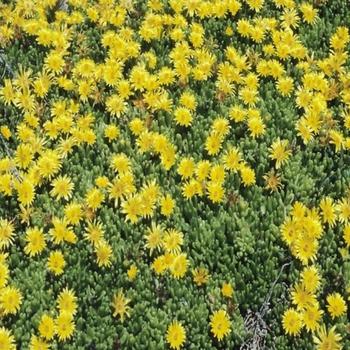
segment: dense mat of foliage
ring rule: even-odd
[[[67,0],[20,0],[1,2],[0,13],[0,349],[101,349],[194,349],[301,349],[336,350],[350,348],[349,302],[350,288],[350,97],[349,42],[350,8],[345,0]]]

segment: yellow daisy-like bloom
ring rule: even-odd
[[[187,255],[184,253],[180,253],[182,254],[177,255],[174,260],[171,266],[170,267],[170,271],[173,277],[178,278],[183,278],[187,270],[188,264]]]
[[[205,148],[209,155],[214,155],[218,154],[221,148],[222,144],[222,139],[219,134],[213,133],[207,137],[205,145]]]
[[[166,252],[170,252],[176,254],[180,252],[182,244],[183,244],[183,233],[175,229],[168,229],[162,239],[163,246]]]
[[[52,187],[53,187],[50,193],[52,196],[57,198],[58,200],[62,198],[66,200],[67,200],[71,197],[73,188],[74,188],[74,184],[72,183],[70,178],[68,176],[64,175],[65,176],[60,176],[56,178],[56,179],[52,181]]]
[[[319,326],[319,321],[321,320],[323,312],[324,311],[320,310],[318,305],[311,305],[313,306],[309,306],[303,311],[302,315],[302,319],[303,323],[308,331],[314,332]]]
[[[306,265],[310,262],[308,261],[313,261],[316,259],[316,255],[318,250],[318,241],[314,239],[310,239],[310,238],[306,236],[303,236],[298,239],[297,240],[295,246],[296,251],[296,255],[301,262],[305,265]]]
[[[182,107],[178,107],[174,112],[174,116],[176,123],[176,124],[187,127],[191,125],[193,118],[189,109]]]
[[[22,206],[27,206],[31,205],[34,200],[35,196],[35,189],[34,185],[32,181],[26,178],[24,178],[22,182],[15,183],[15,189],[17,190],[18,196],[18,200]]]
[[[147,235],[145,235],[146,242],[145,247],[150,250],[150,255],[155,249],[159,250],[163,243],[163,230],[161,226],[156,224],[152,222],[151,226],[147,231]]]
[[[300,331],[302,327],[302,317],[300,313],[299,313],[295,310],[291,308],[287,310],[286,310],[283,316],[282,322],[283,328],[286,334],[293,335],[297,335]]]
[[[73,320],[73,316],[69,313],[65,312],[59,314],[55,321],[55,330],[58,337],[59,341],[65,341],[71,338],[73,335],[75,328],[75,324]]]
[[[9,275],[9,271],[8,267],[5,262],[0,262],[0,290],[6,286],[8,279]]]
[[[336,210],[333,199],[329,197],[324,197],[326,198],[322,198],[322,199],[319,206],[320,206],[321,212],[322,214],[323,222],[328,223],[331,228],[335,225],[337,219]]]
[[[121,203],[122,213],[126,215],[126,221],[130,221],[131,223],[135,223],[139,220],[139,216],[143,213],[141,212],[142,208],[142,202],[140,196],[137,195],[131,196],[126,200]]]
[[[92,188],[87,192],[85,197],[86,203],[90,209],[95,210],[99,208],[104,200],[104,195],[99,188]]]
[[[69,224],[75,225],[79,223],[83,216],[82,205],[76,202],[72,202],[68,204],[67,204],[64,209],[64,213],[66,220]]]
[[[340,350],[342,349],[342,345],[340,343],[342,338],[339,334],[335,332],[337,326],[333,326],[327,333],[327,331],[324,325],[322,325],[318,330],[317,335],[313,336],[313,340],[317,350]]]
[[[3,250],[1,249],[6,248],[13,244],[14,234],[14,229],[13,224],[6,219],[0,219],[0,250]]]
[[[254,184],[255,184],[256,179],[255,178],[255,174],[254,170],[250,168],[250,167],[243,164],[241,164],[240,169],[241,176],[242,180],[244,186],[250,186]]]
[[[231,298],[233,295],[233,288],[231,284],[226,282],[222,284],[221,292],[224,297]]]
[[[0,291],[0,308],[2,309],[2,313],[5,315],[12,314],[16,314],[19,309],[22,302],[22,295],[19,289],[15,288],[16,287],[7,286]]]
[[[133,263],[127,271],[128,280],[131,281],[135,280],[137,273],[138,273],[138,269],[136,265],[134,264]]]
[[[270,153],[269,157],[274,160],[276,160],[276,168],[279,169],[283,163],[285,163],[291,154],[291,150],[288,149],[288,140],[280,140],[279,138],[271,145],[270,149]]]
[[[95,222],[88,222],[88,226],[86,227],[86,231],[84,234],[84,238],[90,242],[93,246],[95,246],[103,239],[104,235],[104,230],[102,225],[99,221]]]
[[[206,268],[200,267],[202,268],[197,268],[193,270],[192,269],[193,280],[197,286],[201,286],[206,284],[208,282],[209,276],[209,272]]]
[[[349,224],[345,226],[343,232],[343,238],[347,247],[349,248],[350,246],[350,226]]]
[[[75,295],[74,291],[69,289],[66,286],[60,293],[57,299],[57,306],[60,313],[66,312],[72,315],[75,315],[77,307],[77,298]]]
[[[236,172],[239,168],[240,163],[242,159],[241,156],[240,151],[235,147],[229,147],[226,151],[223,157],[223,160],[225,168],[233,172]]]
[[[195,169],[195,164],[193,160],[194,159],[187,158],[183,158],[180,163],[177,171],[183,180],[184,179],[191,177],[194,173]]]
[[[49,256],[48,258],[47,265],[48,270],[52,272],[53,274],[57,276],[60,275],[64,272],[64,267],[66,266],[66,262],[65,261],[64,256],[61,251],[52,251]]]
[[[307,266],[309,267],[305,267],[301,273],[301,277],[302,283],[306,291],[310,293],[315,293],[319,287],[320,285],[320,278],[319,273],[316,267],[314,266]]]
[[[48,350],[50,349],[50,345],[43,340],[42,340],[38,337],[34,335],[33,334],[30,341],[29,350]]]
[[[165,257],[166,256],[163,255],[159,256],[154,260],[152,264],[152,268],[155,272],[156,274],[160,275],[164,273],[167,270],[168,266],[166,262]]]
[[[166,339],[171,349],[175,349],[177,350],[181,348],[186,340],[186,333],[184,328],[181,323],[177,321],[173,321],[169,326],[167,330]]]
[[[55,323],[53,318],[47,314],[43,314],[40,321],[38,329],[41,337],[42,337],[47,340],[51,340],[54,337],[55,333]]]
[[[211,331],[214,336],[220,341],[221,340],[231,332],[231,325],[230,320],[225,310],[219,310],[213,313],[210,317],[210,321]]]
[[[299,8],[302,13],[303,19],[303,21],[309,24],[314,24],[317,20],[318,16],[317,18],[318,10],[314,8],[313,8],[312,4],[304,2],[300,5],[300,7]]]
[[[165,216],[170,216],[172,213],[174,209],[175,205],[175,200],[168,194],[162,198],[160,202],[161,210],[161,214]]]
[[[337,317],[342,316],[347,311],[347,307],[345,301],[342,296],[338,293],[332,293],[327,296],[327,309],[332,318],[333,319]]]
[[[27,242],[27,243],[24,249],[25,253],[32,257],[42,252],[43,250],[46,246],[45,237],[41,229],[34,227],[35,228],[31,228],[27,229],[25,238]]]
[[[207,185],[207,190],[209,199],[214,203],[219,203],[223,201],[225,192],[223,187],[222,184],[216,182],[210,181]]]
[[[4,327],[0,327],[0,348],[6,350],[16,350],[16,346],[14,336],[12,335],[10,330],[8,330]]]
[[[350,218],[350,200],[346,198],[342,198],[338,203],[336,207],[336,208],[338,215],[339,221],[343,223],[348,223],[348,222]]]
[[[316,296],[305,290],[304,285],[302,284],[298,284],[292,289],[291,293],[292,299],[293,304],[296,305],[296,306],[298,310],[302,310],[310,306],[312,306],[316,304],[317,300],[316,301]]]
[[[123,291],[119,291],[118,293],[114,295],[113,299],[112,304],[114,310],[113,312],[113,316],[116,317],[120,316],[121,321],[123,322],[126,315],[128,318],[130,315],[129,310],[130,312],[130,307],[128,304],[132,301],[124,296]]]
[[[248,128],[252,137],[255,138],[261,136],[265,133],[265,125],[261,117],[259,116],[258,116],[249,117],[249,118],[247,122]]]
[[[95,249],[97,263],[99,267],[107,267],[111,266],[112,262],[111,263],[112,252],[112,248],[106,241],[102,240],[96,244]]]
[[[61,167],[61,161],[60,156],[57,150],[46,150],[40,157],[37,162],[38,167],[40,176],[41,176],[45,179],[49,179],[59,171]]]

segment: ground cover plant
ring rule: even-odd
[[[350,291],[350,97],[349,42],[350,6],[344,0],[59,0],[1,1],[0,12],[0,349],[142,350],[179,349],[276,349],[329,350],[350,349],[349,299]]]

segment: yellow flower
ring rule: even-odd
[[[175,206],[175,202],[173,198],[168,194],[162,198],[160,202],[161,208],[161,214],[165,216],[169,216],[171,215],[173,211]]]
[[[9,138],[10,138],[12,134],[8,126],[6,125],[2,125],[0,128],[0,132],[3,137],[7,140],[9,140]]]
[[[324,311],[320,310],[318,305],[312,305],[307,307],[305,307],[307,308],[303,311],[302,316],[303,323],[308,331],[314,332],[319,326],[319,322],[321,319],[323,312]]]
[[[35,187],[33,183],[33,182],[26,178],[24,178],[22,182],[15,183],[15,187],[17,191],[18,195],[18,200],[22,206],[27,206],[31,205],[34,200],[35,196]]]
[[[215,133],[211,133],[206,139],[205,148],[209,155],[214,155],[218,154],[221,148],[222,144],[222,139],[219,135]]]
[[[250,167],[243,164],[241,164],[240,167],[241,176],[242,180],[244,186],[250,186],[254,184],[255,184],[255,174],[254,170],[250,168]]]
[[[231,298],[233,295],[233,288],[231,284],[226,282],[222,284],[221,292],[224,297]]]
[[[60,313],[66,312],[72,315],[75,315],[77,307],[77,299],[73,290],[71,290],[66,287],[60,293],[57,299],[57,306]]]
[[[295,310],[291,308],[287,310],[286,310],[283,316],[282,322],[283,328],[286,334],[293,335],[297,335],[300,331],[302,327],[302,317],[300,313],[299,313]]]
[[[265,125],[263,122],[262,118],[259,116],[252,116],[254,117],[249,117],[248,122],[247,121],[248,128],[253,138],[261,136],[265,133]]]
[[[347,307],[345,302],[342,296],[338,293],[332,293],[327,296],[327,309],[333,320],[336,317],[342,316],[347,311]]]
[[[350,225],[348,224],[344,227],[343,234],[343,238],[347,247],[349,248],[350,246]]]
[[[171,266],[170,267],[170,271],[173,277],[178,278],[183,278],[187,270],[188,263],[187,256],[185,253],[182,253],[178,255],[177,254]]]
[[[6,248],[13,244],[14,234],[14,229],[13,224],[6,219],[0,219],[0,250],[3,250],[1,249]]]
[[[301,273],[301,279],[304,287],[307,292],[311,293],[315,293],[319,287],[320,285],[320,277],[318,271],[316,267],[312,265],[313,266],[304,267],[303,271]]]
[[[150,255],[155,249],[159,250],[163,243],[163,230],[161,226],[156,224],[152,222],[151,226],[147,231],[148,235],[145,235],[146,242],[145,247],[150,250]]]
[[[186,333],[184,328],[181,323],[177,321],[173,321],[168,327],[166,337],[166,339],[171,349],[175,349],[177,350],[181,348],[184,343],[186,339]]]
[[[161,255],[154,260],[152,264],[152,268],[155,272],[155,273],[159,275],[164,273],[168,267],[165,260],[165,256],[163,255]]]
[[[291,154],[291,150],[288,149],[288,140],[280,140],[279,138],[271,145],[270,149],[270,153],[269,157],[274,160],[276,160],[276,168],[279,169],[283,163],[285,163]]]
[[[69,224],[75,225],[79,223],[83,216],[82,205],[76,202],[70,202],[72,203],[68,203],[64,208],[64,214],[66,219]]]
[[[133,263],[127,271],[127,274],[129,281],[133,281],[135,279],[138,272],[138,269],[136,265],[134,264]]]
[[[8,267],[5,262],[0,262],[0,290],[6,286],[9,275],[9,271]]]
[[[301,262],[305,265],[306,265],[310,262],[308,261],[313,261],[316,259],[316,255],[318,250],[318,241],[315,239],[311,238],[306,235],[303,235],[297,239],[295,246],[296,251],[296,255]]]
[[[178,107],[174,112],[174,116],[176,123],[176,124],[187,127],[191,125],[193,118],[189,109],[182,107]]]
[[[208,196],[210,200],[214,203],[219,203],[223,201],[224,199],[224,193],[225,195],[224,189],[221,184],[216,182],[210,181],[207,186]]]
[[[0,344],[2,349],[7,350],[16,350],[16,346],[14,337],[11,333],[11,331],[2,326],[1,328],[0,326]]]
[[[239,169],[239,165],[242,159],[241,156],[240,151],[235,147],[229,147],[225,152],[224,157],[223,155],[223,160],[225,168],[233,172],[235,172]]]
[[[69,313],[65,312],[59,314],[55,321],[56,324],[55,331],[59,339],[59,341],[64,341],[70,339],[73,335],[75,329],[75,325],[73,320],[73,316]]]
[[[314,8],[313,8],[312,4],[304,2],[300,5],[300,7],[299,8],[302,13],[303,17],[303,21],[309,24],[314,24],[316,21],[318,17],[317,18],[318,10]]]
[[[47,265],[48,270],[52,272],[53,274],[57,276],[62,274],[64,270],[66,263],[64,259],[64,256],[61,251],[52,251],[49,256],[48,258]]]
[[[342,348],[340,342],[342,338],[339,334],[335,332],[337,326],[333,326],[327,333],[327,331],[324,325],[323,325],[318,329],[317,336],[313,336],[313,340],[315,345],[316,345],[316,350],[341,350]]]
[[[35,228],[31,228],[27,229],[25,238],[27,242],[27,243],[24,249],[25,253],[32,257],[38,254],[43,251],[43,250],[46,246],[45,237],[41,229],[34,227]]]
[[[112,124],[108,125],[107,125],[104,131],[104,136],[109,139],[109,141],[115,140],[119,135],[120,133],[119,129],[116,125]]]
[[[115,317],[120,316],[121,321],[123,322],[125,317],[126,316],[130,317],[129,309],[130,311],[130,306],[128,306],[128,305],[131,300],[125,297],[123,293],[123,291],[119,291],[118,293],[114,295],[112,303],[113,309],[114,307],[113,316]]]
[[[38,167],[40,176],[41,176],[50,180],[53,175],[54,175],[60,170],[61,166],[61,160],[58,151],[54,150],[46,150],[46,151],[42,153],[37,162]]]
[[[350,200],[347,198],[342,198],[344,199],[340,200],[336,207],[336,212],[337,210],[339,220],[341,223],[345,223],[347,224],[350,218]]]
[[[112,248],[107,242],[102,239],[95,246],[95,250],[97,263],[99,267],[104,267],[104,266],[108,267],[112,264],[111,260],[112,254]]]
[[[336,212],[334,204],[333,199],[329,197],[323,197],[319,205],[320,207],[323,219],[323,222],[328,223],[331,228],[335,225],[337,218]]]
[[[48,350],[50,349],[50,345],[43,340],[42,340],[38,337],[34,335],[32,335],[30,343],[29,350]]]
[[[190,177],[193,175],[195,168],[195,164],[193,160],[189,158],[183,158],[180,163],[177,171],[180,176],[181,174],[182,179],[185,179]]]
[[[85,197],[86,203],[90,209],[95,210],[99,208],[104,200],[104,195],[99,188],[92,188],[87,192]]]
[[[210,317],[211,332],[219,341],[221,340],[227,335],[231,332],[231,325],[230,320],[225,310],[219,310],[213,313]]]
[[[201,268],[197,268],[193,270],[192,271],[193,279],[197,286],[201,286],[206,284],[208,281],[209,277],[209,273],[207,269],[202,267]]]
[[[46,314],[43,314],[40,321],[38,329],[39,329],[40,336],[46,339],[46,340],[50,340],[54,337],[55,333],[55,326],[54,319],[50,316]]]
[[[164,248],[166,252],[170,252],[175,254],[179,253],[181,249],[181,245],[183,244],[183,233],[175,229],[168,229],[162,239],[162,243]]]
[[[140,214],[141,216],[141,211],[142,205],[140,197],[136,195],[132,196],[131,196],[126,200],[121,203],[122,213],[126,215],[126,221],[130,221],[132,223],[136,223],[139,219]]]
[[[302,284],[298,284],[292,289],[291,293],[292,299],[292,303],[296,306],[298,310],[302,310],[308,307],[315,305],[317,301],[316,296],[305,290],[304,285]]]
[[[0,291],[0,306],[4,315],[12,314],[16,314],[19,309],[22,302],[22,295],[20,291],[15,287],[7,286]]]

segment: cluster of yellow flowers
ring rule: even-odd
[[[299,334],[303,327],[308,331],[314,333],[314,342],[319,350],[327,348],[336,349],[341,349],[341,337],[336,331],[336,325],[334,325],[327,331],[326,326],[322,323],[324,311],[321,309],[319,300],[321,293],[322,281],[319,269],[317,265],[317,256],[319,245],[319,241],[323,234],[325,229],[324,225],[328,225],[331,229],[338,221],[345,225],[343,238],[347,247],[349,247],[348,226],[348,222],[350,219],[350,206],[349,197],[344,197],[336,205],[331,197],[325,197],[320,201],[319,210],[318,207],[310,209],[300,202],[295,202],[292,209],[289,217],[287,217],[281,227],[281,234],[284,241],[289,247],[292,253],[303,265],[303,269],[300,274],[300,279],[291,289],[290,293],[292,304],[295,306],[286,310],[282,319],[283,328],[287,334],[295,336]],[[338,292],[329,293],[326,297],[327,305],[327,310],[332,320],[342,316],[346,313],[347,309],[345,298]]]
[[[6,258],[12,248],[23,249],[24,256],[33,259],[45,257],[46,272],[57,281],[64,276],[67,263],[68,249],[84,239],[96,265],[102,272],[111,269],[116,254],[101,211],[111,209],[130,226],[145,224],[144,245],[152,258],[150,267],[157,277],[167,275],[184,280],[192,259],[186,235],[178,229],[172,215],[180,211],[183,198],[192,204],[196,196],[222,206],[228,200],[227,179],[237,174],[244,188],[259,184],[258,173],[239,140],[230,133],[238,128],[248,141],[257,142],[267,135],[270,119],[260,95],[266,81],[283,98],[294,104],[301,115],[295,119],[295,132],[305,145],[314,141],[334,147],[336,152],[350,150],[350,74],[347,68],[349,31],[345,26],[336,27],[329,41],[330,49],[326,57],[315,59],[304,44],[298,29],[302,24],[308,27],[318,22],[318,9],[307,1],[272,0],[276,15],[263,17],[264,0],[145,0],[146,14],[140,18],[133,0],[68,0],[69,12],[58,8],[56,0],[18,0],[9,5],[0,4],[0,45],[6,47],[26,37],[32,38],[41,51],[35,68],[23,65],[1,82],[0,99],[6,111],[15,110],[19,122],[12,121],[0,126],[0,138],[12,146],[13,150],[0,158],[0,193],[3,199],[14,199],[20,215],[9,213],[0,218],[0,317],[17,314],[26,295],[10,281],[10,271]],[[320,306],[321,272],[317,264],[317,254],[326,226],[334,227],[337,221],[342,225],[342,238],[347,249],[350,245],[350,201],[347,195],[336,203],[329,197],[323,198],[318,208],[310,209],[298,201],[281,227],[282,238],[303,267],[299,280],[291,289],[292,307],[285,312],[282,323],[287,335],[297,335],[303,327],[315,334],[315,343],[322,350],[327,340],[336,350],[341,339],[333,327],[328,330],[321,324],[323,312]],[[31,350],[49,349],[49,343],[56,335],[59,341],[70,340],[75,329],[74,317],[77,311],[77,298],[72,290],[66,288],[58,295],[56,312],[43,314],[38,327],[39,335],[31,335]],[[288,136],[271,135],[268,156],[275,168],[264,176],[267,188],[275,192],[281,185],[278,171],[294,156]],[[67,164],[77,162],[74,156],[91,149],[98,151],[105,162],[91,178],[87,175],[86,187],[80,185],[80,179],[67,171]],[[210,316],[211,333],[220,341],[231,331],[230,316],[223,307]],[[332,319],[343,316],[347,309],[344,297],[336,291],[327,295],[327,310]],[[160,162],[160,176],[169,176],[180,190],[161,187],[158,173],[139,178],[137,168]],[[179,349],[186,341],[186,332],[181,323],[173,321],[165,337],[172,348]],[[112,299],[113,315],[124,321],[130,312],[129,300],[120,289]],[[220,48],[206,28],[207,21],[225,20],[224,37],[228,40]],[[204,264],[192,268],[193,283],[199,287],[206,285],[212,273]],[[6,349],[15,349],[15,340],[10,330],[0,327],[0,344]],[[127,277],[130,283],[137,278],[139,264],[128,261]],[[197,132],[196,155],[190,152],[186,137]],[[84,24],[97,29],[98,34],[93,40],[81,31]],[[57,210],[37,207],[37,200],[47,197]],[[231,299],[233,292],[230,282],[222,285],[222,295]],[[205,101],[206,96],[222,105],[218,111],[210,111],[214,101]],[[159,42],[166,38],[163,55],[157,56]],[[212,94],[199,96],[198,85]],[[237,43],[241,40],[249,45],[245,52]],[[339,103],[339,116],[332,107],[333,103]],[[23,228],[24,234],[18,247],[19,233]],[[208,130],[200,130],[206,119]],[[46,220],[34,220],[42,214]],[[138,26],[132,24],[137,17]]]

